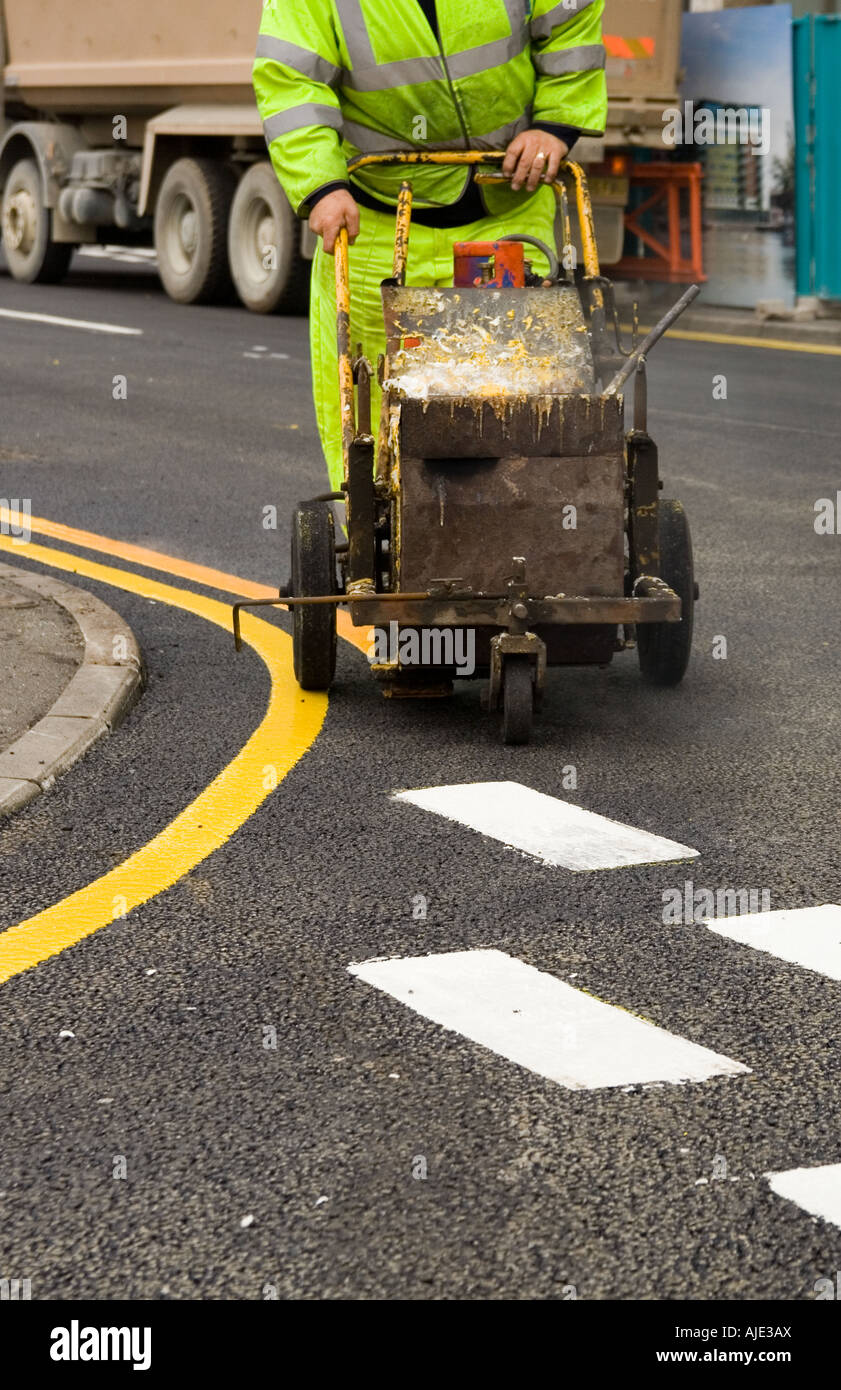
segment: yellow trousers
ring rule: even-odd
[[[489,240],[517,232],[532,235],[554,248],[555,197],[550,189],[541,188],[533,195],[526,195],[513,210],[501,216],[490,216],[460,228],[433,228],[413,222],[411,227],[406,281],[408,285],[445,287],[453,284],[453,242]],[[312,269],[310,305],[310,340],[314,403],[319,431],[332,489],[337,491],[343,479],[336,329],[335,262],[319,242]],[[376,371],[377,356],[386,350],[380,284],[392,274],[395,216],[360,207],[360,233],[349,254],[351,343],[354,354],[358,343]],[[372,427],[376,433],[380,409],[380,391],[375,375],[372,381]],[[546,260],[536,248],[525,248],[536,272],[546,271]]]

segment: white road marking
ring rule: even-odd
[[[104,246],[87,246],[79,249],[79,255],[134,264],[151,264],[157,262],[157,252],[152,248],[135,247],[127,248]]]
[[[553,866],[563,867],[577,872],[608,869],[635,864],[678,861],[698,857],[698,850],[609,819],[514,782],[500,781],[427,788],[393,793],[394,800],[406,801],[464,825]]]
[[[841,980],[841,906],[829,904],[813,907],[704,919],[704,924],[717,934],[817,972],[835,980]]]
[[[562,981],[496,949],[481,949],[420,957],[368,961],[348,967],[351,974],[400,1001],[420,1015],[533,1072],[570,1089],[591,1089],[660,1082],[701,1081],[713,1076],[746,1073],[751,1069],[670,1033],[649,1022],[584,993]]]
[[[776,1173],[765,1174],[773,1191],[785,1199],[793,1202],[812,1215],[841,1227],[841,1163],[807,1168],[802,1168]]]
[[[134,336],[143,336],[143,330],[104,323],[87,321],[29,312],[0,309],[0,317],[11,319],[41,323],[55,326],[76,328],[88,331],[115,335]]]

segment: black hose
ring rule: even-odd
[[[535,246],[545,255],[549,263],[550,269],[549,278],[556,284],[560,278],[560,264],[557,256],[546,243],[530,235],[518,234],[509,234],[495,239],[501,242],[519,242]]]

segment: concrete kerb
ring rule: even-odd
[[[84,641],[83,661],[55,704],[43,718],[0,754],[0,817],[10,814],[53,785],[55,779],[69,769],[99,738],[116,728],[139,698],[145,682],[143,658],[131,628],[110,607],[87,591],[52,578],[0,563],[0,577],[53,602],[65,609],[76,623]]]

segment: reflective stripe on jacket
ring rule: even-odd
[[[359,153],[430,148],[500,149],[535,120],[563,123],[591,134],[602,134],[606,123],[606,89],[601,28],[603,0],[437,0],[440,45],[416,0],[268,0],[264,7],[254,71],[254,87],[273,166],[295,210],[305,216],[309,197],[326,184],[347,179],[346,161]],[[454,202],[466,184],[464,169],[422,167],[411,174],[418,204]],[[364,169],[355,177],[368,191],[394,201],[401,177],[400,169]]]

